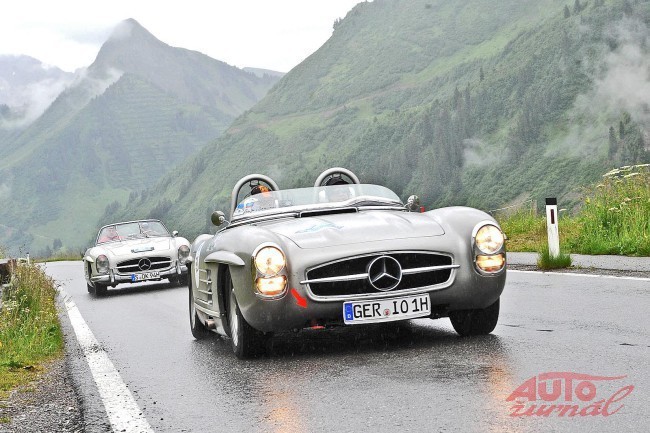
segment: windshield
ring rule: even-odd
[[[403,206],[402,202],[394,192],[382,186],[367,184],[350,184],[346,185],[327,186],[315,188],[303,188],[263,192],[245,197],[237,206],[233,214],[233,219],[250,217],[265,214],[292,212],[297,212],[309,209],[331,208],[348,206],[352,207],[367,206]]]
[[[131,239],[154,237],[168,237],[169,233],[163,224],[159,221],[138,221],[136,222],[122,223],[106,226],[101,229],[97,238],[97,244],[111,242],[116,242]]]

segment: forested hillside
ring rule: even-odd
[[[648,160],[650,117],[648,113],[648,50],[650,3],[644,0],[579,1],[535,0],[483,1],[377,0],[359,4],[337,23],[332,37],[315,53],[287,74],[264,99],[237,119],[225,134],[151,189],[131,198],[125,208],[105,214],[104,221],[117,217],[157,216],[191,236],[209,228],[209,213],[215,209],[226,209],[231,188],[239,177],[256,171],[270,175],[284,188],[311,185],[321,170],[338,164],[354,170],[364,182],[386,184],[404,198],[413,192],[422,196],[425,206],[468,205],[488,210],[531,198],[542,201],[547,196],[559,196],[564,207],[576,203],[580,186],[601,176],[609,167]]]
[[[238,115],[258,101],[279,78],[268,75],[255,75],[193,51],[171,47],[158,40],[133,19],[120,24],[101,49],[94,63],[78,75],[75,82],[64,91],[37,120],[25,128],[4,129],[0,136],[0,199],[5,206],[0,207],[0,245],[10,249],[37,252],[59,247],[83,248],[89,232],[96,231],[96,222],[110,203],[127,200],[131,192],[150,187],[166,173],[205,144],[219,136]]]

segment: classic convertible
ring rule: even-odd
[[[187,272],[186,261],[190,251],[188,240],[178,236],[176,230],[170,234],[161,221],[152,219],[109,224],[100,229],[96,238],[95,246],[90,248],[85,252],[83,262],[88,292],[97,296],[105,295],[109,286],[115,287],[118,283],[138,283],[144,281],[157,281],[167,279],[173,284],[185,284],[187,280]]]
[[[246,176],[237,182],[232,192],[229,222],[222,211],[212,213],[212,222],[221,229],[214,235],[201,235],[192,243],[189,259],[189,311],[191,332],[196,339],[203,338],[212,331],[229,337],[236,357],[245,358],[264,352],[268,338],[275,332],[318,326],[369,324],[427,317],[434,319],[449,317],[454,328],[461,335],[489,334],[495,328],[499,313],[499,301],[506,279],[506,257],[503,234],[497,222],[485,212],[465,207],[451,207],[422,212],[417,196],[411,196],[405,205],[395,193],[383,186],[364,184],[349,170],[337,167],[324,171],[311,188],[280,190],[272,179],[259,173]]]

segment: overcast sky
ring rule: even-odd
[[[298,64],[322,45],[332,35],[332,25],[335,19],[344,17],[351,8],[362,0],[114,0],[100,2],[91,0],[2,0],[0,7],[0,54],[24,54],[71,72],[80,67],[89,66],[94,60],[100,47],[116,24],[127,18],[133,18],[160,40],[170,45],[198,51],[237,67],[256,67],[286,72]]]

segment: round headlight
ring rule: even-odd
[[[255,266],[259,272],[265,276],[274,276],[284,268],[286,264],[285,255],[277,248],[272,246],[268,246],[260,249],[256,254],[254,260]]]
[[[103,274],[108,273],[109,267],[109,261],[106,255],[99,255],[96,259],[96,268],[98,273]]]
[[[181,265],[184,265],[190,253],[190,248],[186,245],[181,245],[178,249],[178,260]]]
[[[504,243],[504,236],[500,229],[494,225],[486,224],[477,231],[475,238],[476,245],[480,251],[486,254],[495,254],[501,249]]]

